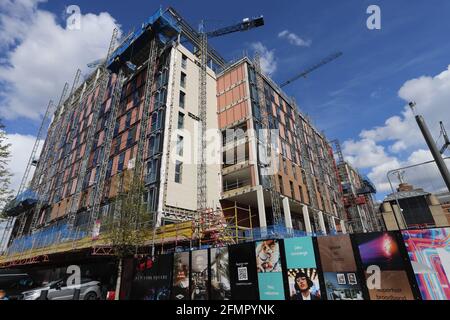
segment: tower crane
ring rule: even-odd
[[[199,85],[199,115],[200,121],[199,144],[198,144],[200,159],[198,166],[198,178],[197,207],[200,211],[206,209],[207,198],[206,193],[206,161],[205,157],[206,141],[205,133],[206,131],[207,104],[206,82],[207,80],[207,62],[208,52],[207,39],[221,36],[236,32],[246,31],[264,25],[264,21],[263,16],[252,18],[245,18],[239,23],[212,31],[206,32],[204,29],[204,23],[202,22],[199,28],[200,47],[199,50],[200,62]]]
[[[280,89],[281,88],[293,82],[302,77],[304,77],[308,74],[326,64],[340,57],[344,53],[340,52],[337,52],[330,55],[323,59],[319,62],[307,68],[295,76],[284,82],[280,85]]]
[[[264,25],[264,20],[262,16],[254,18],[245,18],[240,22],[230,26],[217,29],[213,31],[206,32],[204,29],[204,23],[203,20],[199,27],[199,48],[198,52],[200,60],[199,85],[199,111],[198,115],[200,124],[198,138],[198,152],[199,156],[197,168],[198,168],[197,183],[197,218],[199,237],[199,244],[201,244],[201,240],[200,231],[201,225],[200,221],[203,213],[206,214],[207,204],[207,181],[206,159],[205,155],[206,151],[207,105],[207,74],[208,50],[207,39],[221,36],[236,32],[246,31]]]

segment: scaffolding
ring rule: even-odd
[[[223,209],[210,210],[207,214],[202,215],[200,220],[191,220],[168,224],[153,229],[151,222],[144,227],[148,226],[143,248],[157,247],[161,253],[195,248],[217,247],[251,241],[255,240],[252,222],[253,215],[250,207],[245,208],[235,204]],[[101,232],[99,236],[93,236],[89,224],[72,228],[67,221],[61,220],[61,222],[29,235],[15,239],[4,254],[0,256],[0,268],[51,261],[52,257],[59,254],[66,254],[84,250],[89,252],[93,255],[113,255],[114,251],[109,239],[108,229]]]
[[[265,134],[260,134],[259,138],[263,140],[259,143],[265,144],[265,155],[269,163],[262,164],[261,170],[263,175],[268,175],[267,184],[265,187],[269,192],[271,200],[273,220],[273,225],[283,225],[284,220],[281,214],[281,210],[279,198],[280,197],[279,193],[275,190],[276,184],[275,177],[275,166],[274,157],[279,157],[278,152],[274,152],[272,149],[272,138],[268,112],[266,105],[264,86],[259,53],[256,53],[254,61],[254,67],[256,75],[256,80],[258,99],[259,106],[261,111],[263,128],[265,129]],[[278,140],[278,137],[273,138]],[[270,172],[272,169],[274,172]]]

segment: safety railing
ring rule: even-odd
[[[233,181],[225,181],[223,184],[223,189],[225,192],[228,191],[244,187],[250,185],[250,180],[247,179],[243,180],[237,179]]]

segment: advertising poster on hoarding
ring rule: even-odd
[[[417,230],[406,230],[401,232],[406,246],[409,257],[421,295],[423,300],[450,300],[450,228],[433,228],[435,229]]]
[[[222,247],[220,248],[211,248],[210,251],[211,280],[211,300],[231,300],[231,286],[230,282],[229,261],[228,247]]]
[[[258,288],[256,270],[255,248],[254,243],[246,243],[244,244],[234,245],[229,247],[229,258],[230,272],[231,288],[232,300],[257,300],[259,296],[258,293]]]
[[[317,271],[313,245],[311,237],[302,237],[300,238],[289,238],[284,240],[286,261],[287,265],[287,272],[289,288],[289,298],[292,300],[321,300],[321,294],[319,280]]]
[[[356,272],[324,272],[325,286],[328,300],[363,300],[363,294],[362,289],[357,277]]]
[[[192,251],[191,264],[191,282],[192,280],[191,289],[191,300],[208,300],[208,249],[198,250]]]
[[[171,297],[175,300],[189,300],[189,283],[190,285],[189,276],[190,263],[189,260],[189,252],[180,252],[174,254],[173,267],[173,277],[172,292]]]
[[[140,259],[136,259],[135,273],[133,279],[131,291],[131,300],[168,300],[170,297],[172,262],[173,256],[168,254],[169,255],[161,255],[155,256],[152,261],[152,257],[144,257]]]
[[[363,267],[365,271],[371,266],[379,267],[381,272],[380,277],[379,287],[368,285],[369,295],[371,300],[414,300],[414,296],[411,289],[406,271],[404,262],[394,233],[384,232],[382,233],[376,233],[358,234],[354,235],[354,239],[357,245]],[[370,277],[372,273],[366,273],[366,279]]]
[[[351,241],[349,235],[342,235],[338,236],[325,236],[317,238],[322,268],[324,275],[326,293],[328,300],[363,300],[363,294],[360,280],[357,275],[357,268]]]
[[[284,290],[282,268],[281,261],[280,240],[265,240],[256,242],[255,252],[256,258],[256,263],[258,275],[259,293],[261,300],[285,300]]]
[[[332,272],[355,271],[357,270],[356,263],[354,257],[353,250],[350,238],[348,235],[341,235],[339,236],[325,236],[317,238],[322,268],[324,272]]]

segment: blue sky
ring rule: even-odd
[[[282,82],[306,67],[337,51],[343,51],[343,56],[315,71],[305,79],[301,79],[284,88],[287,93],[295,97],[301,109],[310,116],[319,129],[323,130],[329,139],[337,138],[343,143],[345,152],[362,171],[381,185],[382,181],[381,175],[373,168],[390,161],[392,167],[412,162],[411,155],[423,149],[423,143],[407,141],[403,147],[391,149],[394,143],[402,140],[401,136],[391,139],[377,131],[369,137],[375,143],[369,152],[374,152],[372,159],[380,158],[380,163],[364,166],[365,157],[358,152],[358,143],[365,143],[367,137],[361,138],[360,133],[364,130],[374,130],[378,127],[386,127],[385,121],[392,116],[398,116],[406,125],[408,116],[404,114],[405,97],[399,97],[399,90],[409,80],[425,76],[432,78],[445,71],[450,63],[450,42],[448,42],[450,2],[445,0],[435,0],[431,6],[428,1],[363,1],[359,0],[331,1],[169,1],[154,2],[138,0],[118,1],[89,1],[72,0],[40,2],[34,11],[47,11],[54,14],[59,24],[64,27],[66,6],[76,3],[81,9],[82,14],[108,12],[126,33],[132,26],[137,26],[160,6],[172,6],[190,22],[196,26],[201,19],[206,19],[207,28],[212,29],[232,24],[247,16],[265,15],[265,26],[248,32],[238,33],[211,40],[212,44],[227,60],[239,56],[244,49],[251,53],[255,43],[260,42],[272,55],[276,69],[271,75],[275,81]],[[35,135],[40,121],[23,116],[4,120],[9,134]],[[381,30],[370,30],[366,28],[367,8],[371,3],[381,7]],[[278,36],[285,29],[299,38],[310,42],[310,46],[297,46]],[[15,47],[20,46],[20,40],[5,48],[0,45],[0,58],[8,60]],[[62,81],[55,88],[55,98],[63,86]],[[437,110],[431,102],[430,112],[436,114]],[[412,89],[408,87],[404,96],[409,96]],[[66,66],[71,68],[73,74],[77,66]],[[0,78],[0,85],[6,85]],[[3,103],[0,95],[0,109]],[[416,128],[410,127],[404,133]]]

